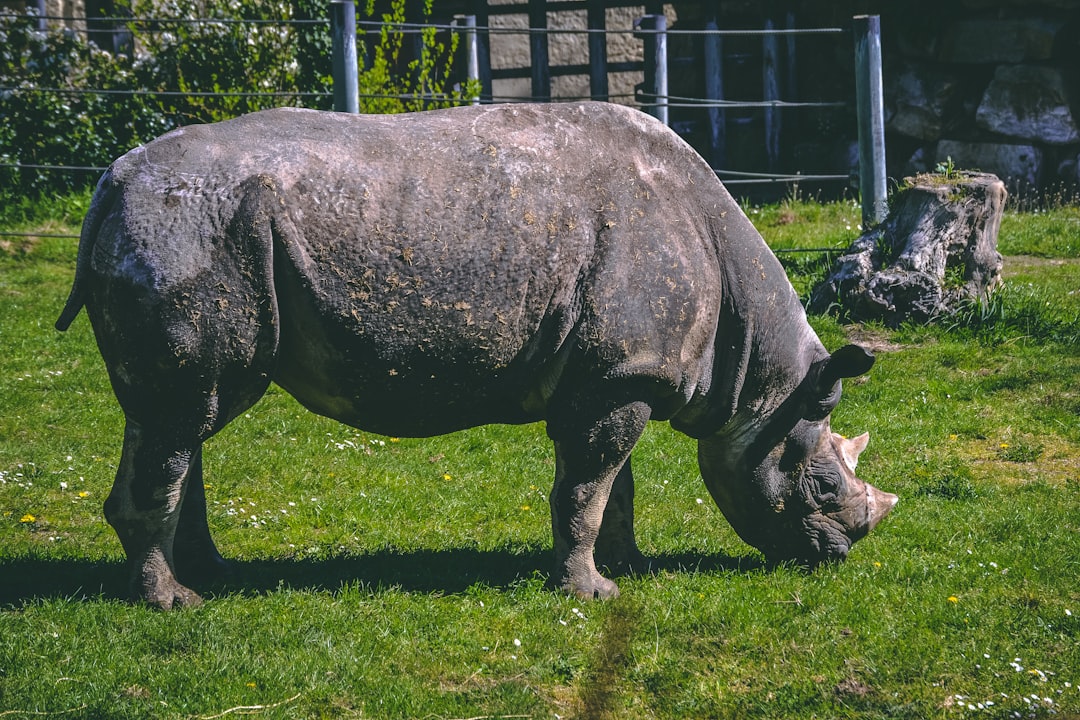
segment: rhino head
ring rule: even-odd
[[[840,378],[861,375],[873,365],[874,357],[858,346],[847,346],[814,366],[793,393],[765,418],[735,417],[715,434],[699,439],[699,466],[708,490],[734,529],[744,541],[762,551],[770,562],[794,561],[809,566],[845,558],[852,544],[873,529],[899,500],[855,476],[858,457],[870,441],[867,433],[851,440],[831,431],[829,415],[840,399]]]

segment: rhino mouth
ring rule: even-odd
[[[853,538],[840,522],[816,510],[788,525],[782,530],[781,537],[757,548],[762,551],[770,565],[794,565],[808,570],[812,570],[822,565],[843,562],[847,557],[852,545],[857,538]]]

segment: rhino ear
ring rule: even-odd
[[[847,377],[855,377],[868,372],[875,362],[875,356],[863,347],[851,344],[840,348],[823,363],[816,382],[812,387],[813,396],[808,403],[807,420],[819,420],[829,415],[839,402],[841,394],[840,379]]]
[[[851,439],[839,437],[839,445],[841,454],[844,461],[850,470],[855,471],[859,455],[864,451],[868,444],[869,440],[869,433],[864,433],[856,437]]]
[[[842,347],[832,354],[826,363],[821,376],[820,388],[828,392],[839,379],[859,376],[868,372],[872,367],[876,358],[871,352],[858,345],[851,344]]]

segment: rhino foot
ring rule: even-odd
[[[619,596],[619,590],[617,584],[594,571],[589,577],[581,578],[571,578],[555,583],[563,591],[582,600],[605,600],[614,599]]]
[[[158,579],[149,584],[144,582],[136,593],[137,598],[143,601],[153,608],[166,611],[178,608],[184,608],[197,607],[203,603],[202,597],[192,590],[181,584],[173,578]]]

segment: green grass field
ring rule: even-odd
[[[874,347],[880,358],[870,376],[848,383],[832,424],[843,434],[872,433],[859,475],[902,498],[889,519],[854,547],[848,562],[811,572],[767,566],[725,523],[699,479],[694,442],[655,422],[634,453],[639,543],[655,565],[654,573],[622,580],[618,601],[584,604],[545,588],[551,544],[547,499],[555,464],[542,426],[484,427],[428,441],[377,437],[313,416],[278,389],[206,445],[206,479],[211,527],[223,553],[236,562],[236,576],[224,585],[200,589],[209,602],[197,609],[165,614],[125,602],[122,552],[101,511],[118,460],[122,421],[84,314],[66,334],[52,329],[73,275],[75,241],[59,237],[0,239],[0,718],[521,718],[1011,718],[1080,716],[1080,209],[1065,207],[1042,213],[1008,214],[1001,229],[1007,284],[990,307],[948,327],[847,327],[820,316],[811,321],[830,350],[853,339]],[[772,247],[838,247],[857,236],[859,209],[850,203],[817,204],[793,201],[749,211]],[[86,199],[4,211],[4,227],[62,234],[76,229]],[[820,256],[782,255],[797,288],[804,293],[823,268]]]

